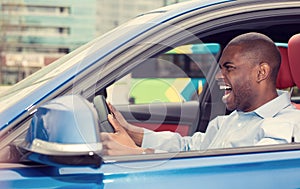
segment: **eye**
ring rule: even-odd
[[[236,68],[235,65],[230,62],[227,62],[223,64],[224,69],[228,72],[231,71],[232,71]]]
[[[219,64],[219,68],[224,71],[229,72],[234,70],[235,68],[236,70],[235,64],[234,66],[231,62],[227,62],[225,63],[222,65],[223,64]]]
[[[231,71],[235,69],[235,67],[230,65],[226,65],[224,66],[227,71]]]

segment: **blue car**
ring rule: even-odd
[[[299,103],[300,69],[298,63],[290,65],[288,54],[289,41],[292,36],[300,33],[300,1],[261,0],[256,1],[210,0],[201,0],[180,3],[148,12],[139,16],[79,48],[25,79],[1,94],[0,101],[0,188],[159,188],[282,188],[300,188],[300,145],[296,142],[287,144],[217,149],[212,150],[133,155],[111,156],[101,155],[102,145],[99,136],[99,126],[110,128],[106,119],[107,111],[104,97],[114,105],[130,123],[153,130],[178,132],[183,136],[189,136],[198,131],[205,132],[208,122],[217,116],[229,114],[221,100],[223,93],[219,88],[214,78],[218,70],[217,62],[224,47],[232,38],[240,34],[252,31],[266,34],[276,42],[282,55],[282,66],[277,80],[279,89],[294,88],[292,100],[295,104]],[[300,55],[292,60],[300,60]]]

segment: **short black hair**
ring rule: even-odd
[[[238,36],[234,38],[229,42],[227,46],[236,45],[240,46],[241,48],[242,53],[246,53],[248,57],[254,60],[252,61],[256,63],[260,63],[264,62],[269,64],[271,68],[270,80],[271,79],[276,85],[276,81],[280,66],[281,62],[281,57],[280,52],[278,48],[271,38],[263,34],[255,32],[249,32],[251,33],[246,33]]]

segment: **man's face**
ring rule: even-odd
[[[221,89],[225,91],[222,99],[226,106],[228,110],[235,110],[235,109],[247,112],[248,111],[252,111],[252,105],[257,99],[255,92],[255,82],[256,80],[254,68],[255,66],[249,62],[249,55],[247,59],[247,57],[240,53],[242,48],[238,46],[228,46],[223,52],[219,62],[220,71],[217,75],[216,78]]]

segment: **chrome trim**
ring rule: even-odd
[[[100,154],[102,150],[102,143],[97,143],[77,144],[62,144],[44,141],[43,141],[39,139],[35,139],[30,143],[26,142],[20,145],[20,147],[31,152],[40,153],[40,154],[49,155],[89,155]]]

